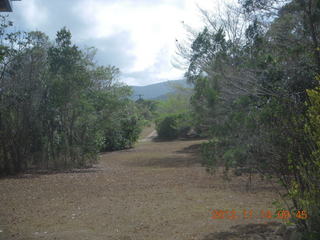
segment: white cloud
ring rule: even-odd
[[[97,38],[102,38],[107,37],[122,31],[130,32],[131,40],[133,43],[133,48],[127,50],[131,55],[135,56],[135,60],[130,67],[126,69],[126,73],[131,73],[144,71],[155,74],[150,77],[149,81],[156,81],[180,78],[184,75],[182,70],[174,69],[170,63],[176,49],[175,39],[179,39],[184,38],[185,32],[182,21],[194,27],[198,27],[202,25],[198,13],[197,2],[202,8],[205,2],[209,1],[184,0],[184,4],[172,4],[172,1],[164,1],[160,4],[135,4],[134,1],[109,2],[100,0],[92,0],[87,3],[88,7],[84,8],[81,2],[76,6],[82,17],[91,23],[92,28],[88,30],[88,36],[94,36]],[[157,61],[167,62],[159,72]]]
[[[30,0],[28,1],[22,1],[17,7],[21,8],[23,9],[22,14],[23,12],[23,17],[27,24],[32,28],[38,28],[39,26],[47,21],[48,21],[47,16],[47,10],[44,6],[40,4],[35,0]]]
[[[97,38],[107,37],[122,31],[126,31],[130,32],[131,40],[134,46],[132,49],[128,49],[129,53],[134,55],[136,59],[130,70],[132,72],[145,70],[154,64],[158,53],[165,45],[173,45],[175,37],[178,37],[176,33],[180,23],[178,19],[182,16],[183,9],[178,9],[176,6],[167,4],[150,6],[140,5],[134,5],[132,1],[123,1],[110,4],[106,2],[97,0],[92,0],[86,9],[81,8],[81,4],[78,5],[78,8],[84,18],[91,22],[92,26],[92,29],[88,29],[88,36],[94,36]]]
[[[66,26],[71,30],[75,42],[98,48],[98,59],[101,64],[116,64],[121,67],[123,78],[127,83],[145,85],[170,79],[177,79],[183,76],[183,70],[176,69],[172,66],[171,62],[176,50],[176,39],[183,40],[187,34],[181,21],[194,28],[200,29],[203,23],[197,6],[207,9],[217,9],[217,3],[224,0],[123,0],[119,1],[109,0],[27,0],[18,3],[15,9],[20,20],[20,25],[33,29],[41,30],[52,36],[61,27]]]

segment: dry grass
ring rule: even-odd
[[[235,178],[230,182],[224,182],[220,175],[210,176],[201,166],[196,152],[197,146],[201,141],[146,142],[140,143],[133,149],[103,154],[99,164],[88,170],[69,173],[63,173],[35,175],[24,175],[14,178],[0,179],[0,228],[2,232],[0,238],[5,240],[14,239],[53,239],[82,240],[86,239],[135,240],[164,240],[177,239],[182,240],[201,239],[239,239],[230,234],[231,238],[215,235],[222,231],[229,231],[231,226],[248,223],[261,223],[266,220],[261,219],[211,220],[211,213],[213,209],[235,210],[240,213],[245,209],[251,209],[257,213],[261,210],[273,209],[271,203],[277,196],[267,184],[256,177],[252,192],[246,192],[245,187],[246,178],[240,177]]]

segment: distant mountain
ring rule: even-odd
[[[166,99],[166,94],[174,92],[174,89],[170,86],[178,84],[183,86],[184,87],[191,87],[191,85],[187,84],[186,80],[171,80],[173,81],[168,81],[149,85],[145,86],[129,86],[132,87],[133,91],[132,99],[137,100],[141,95],[141,98],[146,99],[161,100]]]

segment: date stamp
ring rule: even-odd
[[[245,209],[237,212],[237,211],[233,209],[231,210],[213,210],[211,213],[211,219],[217,220],[226,219],[232,220],[241,219],[278,219],[287,220],[293,217],[300,219],[305,219],[309,218],[307,212],[302,210],[295,213],[290,213],[290,211],[286,210],[281,210],[274,212],[270,210],[265,210],[255,211],[251,209]]]

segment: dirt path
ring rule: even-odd
[[[157,137],[157,132],[158,131],[154,130],[152,132],[148,134],[145,138],[141,139],[140,142],[144,142],[151,141]]]
[[[266,220],[260,219],[244,219],[240,216],[237,220],[223,219],[211,219],[213,209],[234,210],[241,214],[244,209],[252,210],[256,213],[261,210],[272,209],[271,201],[277,196],[258,178],[253,191],[249,193],[245,191],[245,181],[241,176],[228,184],[219,177],[208,175],[200,165],[196,151],[201,141],[197,141],[149,142],[141,142],[134,149],[110,153],[102,155],[100,163],[91,169],[70,173],[34,175],[23,175],[18,178],[12,178],[0,179],[0,239],[6,240],[17,239],[98,240],[166,240],[177,239],[182,240],[237,239],[214,235],[216,232],[229,230],[231,226],[243,223],[258,223]]]

